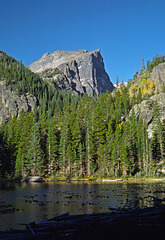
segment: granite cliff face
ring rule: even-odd
[[[58,50],[50,54],[48,53],[44,54],[41,58],[30,65],[29,68],[32,71],[39,74],[42,78],[50,84],[55,86],[56,88],[63,89],[70,91],[74,94],[79,95],[86,93],[91,96],[97,95],[101,92],[106,92],[107,90],[111,92],[114,88],[113,84],[111,83],[108,75],[105,70],[102,56],[101,55],[100,50],[96,50],[91,52],[87,52],[86,50],[70,51],[62,51]]]
[[[15,114],[16,118],[20,113],[23,108],[25,112],[29,112],[34,110],[34,107],[36,102],[36,98],[31,96],[28,94],[25,95],[27,96],[19,96],[14,92],[10,86],[6,86],[4,82],[2,81],[0,81],[0,123],[6,122],[10,119],[9,118],[14,116]]]
[[[142,118],[147,126],[148,126],[148,135],[151,139],[153,131],[153,122],[154,106],[156,104],[158,105],[160,114],[160,120],[163,122],[165,122],[165,93],[160,93],[155,95],[154,95],[147,100],[142,101],[140,104],[136,104],[134,107],[135,117],[138,119]]]
[[[154,106],[157,105],[159,109],[160,117],[160,119],[164,126],[165,122],[165,63],[160,63],[160,64],[153,68],[152,72],[151,72],[148,77],[151,84],[153,81],[153,85],[150,86],[154,86],[152,90],[152,96],[147,98],[147,100],[143,100],[140,104],[136,104],[133,108],[134,108],[135,116],[137,120],[141,118],[143,119],[147,126],[148,136],[151,138],[153,134],[153,128],[154,128],[153,124],[154,110]],[[135,84],[136,89],[138,89],[139,83],[137,80],[134,84]],[[149,89],[149,85],[148,85],[146,87],[145,85],[147,91]],[[130,115],[132,111],[133,110],[131,110]]]
[[[155,91],[156,92],[161,92],[163,87],[164,84],[165,86],[165,63],[162,63],[160,64],[154,68],[151,74],[150,79],[154,82],[156,82]]]

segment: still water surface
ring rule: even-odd
[[[68,212],[71,214],[77,214],[99,212],[105,212],[109,211],[109,207],[124,207],[127,203],[139,198],[144,198],[144,199],[133,203],[130,207],[135,207],[137,203],[141,207],[150,206],[154,205],[152,197],[145,198],[145,197],[150,196],[157,198],[165,198],[165,183],[160,182],[154,183],[117,183],[119,182],[111,183],[68,183],[63,183],[12,183],[0,183],[0,230],[12,229],[20,228],[19,223],[26,223],[34,221],[38,221],[53,217],[60,214]]]

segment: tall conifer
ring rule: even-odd
[[[40,141],[40,137],[39,128],[37,124],[34,124],[31,131],[31,137],[29,143],[26,159],[25,164],[26,169],[26,173],[29,175],[43,175],[44,161],[44,156],[43,152],[41,148]]]

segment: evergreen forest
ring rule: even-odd
[[[13,90],[20,96],[28,93],[36,97],[37,101],[34,111],[30,112],[25,112],[22,108],[21,115],[10,118],[8,122],[4,122],[0,128],[0,177],[9,179],[20,178],[25,178],[26,176],[37,175],[52,179],[60,177],[71,178],[115,178],[122,177],[126,178],[131,177],[151,177],[157,174],[165,156],[165,127],[160,120],[160,114],[158,106],[155,104],[153,111],[153,119],[155,126],[152,138],[148,138],[147,127],[142,118],[136,120],[134,112],[133,106],[153,94],[152,91],[147,92],[137,89],[136,95],[131,92],[132,81],[126,87],[123,83],[111,93],[100,93],[99,98],[93,98],[85,94],[81,97],[73,96],[69,93],[55,89],[54,87],[45,82],[37,75],[33,73],[20,62],[17,61],[2,51],[0,53],[0,80],[5,82],[6,85],[10,85]],[[153,61],[147,63],[147,69],[141,76],[146,76],[151,69],[156,60],[159,63],[165,60],[161,57],[159,62],[156,57]]]

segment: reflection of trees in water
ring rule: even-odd
[[[116,195],[121,198],[122,198],[121,203],[121,207],[127,206],[126,207],[134,208],[138,207],[141,208],[157,206],[164,205],[165,203],[165,201],[160,200],[164,198],[165,198],[165,189],[163,184],[161,183],[120,183],[118,186],[118,191],[116,191],[121,193]]]
[[[16,228],[16,223],[24,222],[38,221],[46,219],[68,212],[71,214],[96,213],[109,211],[109,207],[116,208],[123,207],[127,204],[127,208],[134,208],[139,207],[141,208],[154,206],[158,204],[164,204],[165,201],[159,201],[158,198],[165,198],[165,183],[92,183],[69,183],[63,182],[61,183],[26,184],[4,183],[0,183],[0,201],[5,201],[6,204],[11,204],[14,208],[19,210],[12,213],[10,221],[8,215],[3,215],[3,220],[6,224],[4,228]],[[12,219],[14,219],[14,227]]]
[[[14,183],[9,183],[11,182],[8,183],[4,182],[6,183],[0,182],[0,191],[3,190],[14,190],[16,188],[16,184]],[[21,185],[21,184],[20,183],[20,185]]]
[[[162,204],[165,203],[165,200],[159,199],[152,196],[146,196],[148,197],[141,198],[141,197],[132,201],[129,202],[122,207],[124,209],[129,208],[133,209],[138,208],[147,208],[160,206],[164,205]]]

